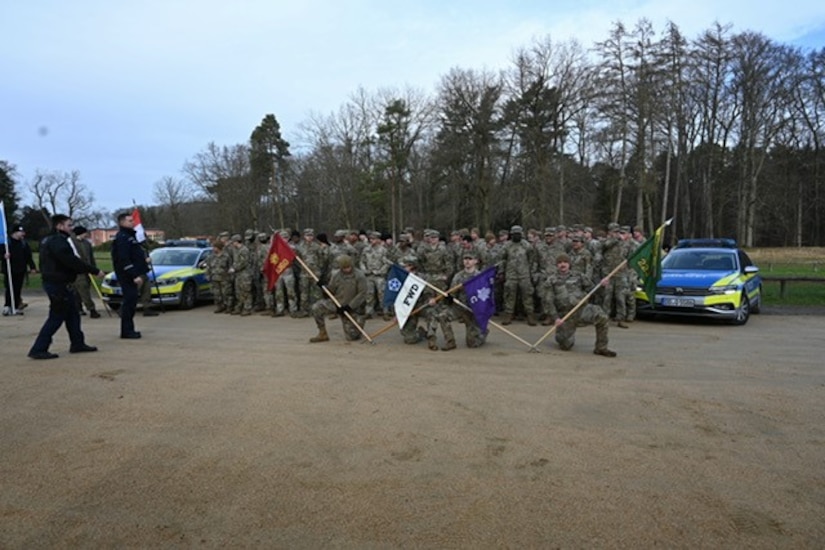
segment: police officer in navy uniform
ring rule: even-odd
[[[119,231],[115,236],[112,248],[112,257],[114,269],[123,293],[123,299],[120,312],[121,322],[120,337],[126,339],[141,339],[141,333],[135,330],[133,318],[136,310],[141,287],[147,276],[149,269],[143,249],[137,240],[134,228],[134,219],[130,213],[123,213],[118,216]]]
[[[78,275],[89,273],[102,277],[104,273],[97,268],[83,261],[75,247],[71,238],[72,228],[72,219],[65,215],[58,214],[51,217],[55,232],[43,239],[40,245],[40,269],[42,276],[42,285],[49,299],[49,314],[28,354],[32,359],[53,359],[59,356],[48,351],[54,335],[64,322],[70,337],[70,353],[98,351],[96,347],[87,345],[82,331],[77,296],[72,284]]]

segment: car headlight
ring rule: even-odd
[[[157,281],[158,286],[169,286],[178,284],[180,281],[180,279],[176,277],[169,277],[171,278],[159,279]]]
[[[739,289],[739,285],[735,285],[731,284],[733,285],[729,285],[714,287],[712,287],[709,289],[712,294],[717,295],[730,295],[738,293]]]

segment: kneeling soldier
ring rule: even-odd
[[[338,270],[332,276],[327,288],[335,297],[341,305],[339,309],[331,299],[325,298],[314,303],[311,309],[312,315],[320,332],[309,340],[313,343],[329,341],[329,337],[325,325],[325,317],[332,313],[338,313],[342,321],[345,337],[348,341],[357,340],[361,337],[361,333],[356,326],[352,324],[344,313],[348,312],[358,325],[363,328],[365,321],[365,306],[367,291],[367,279],[363,272],[359,269],[354,268],[352,258],[347,255],[342,255],[337,258]]]
[[[615,357],[616,353],[608,348],[608,317],[602,308],[591,304],[585,305],[562,324],[562,318],[577,305],[587,293],[592,284],[582,273],[570,272],[570,257],[566,254],[561,254],[556,258],[557,272],[548,278],[545,287],[545,303],[547,307],[548,316],[552,319],[557,327],[555,338],[561,350],[568,351],[574,346],[577,325],[594,324],[596,332],[595,354],[610,357]]]

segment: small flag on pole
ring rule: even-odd
[[[496,274],[496,266],[491,266],[472,278],[467,280],[463,285],[467,296],[468,301],[477,322],[482,331],[486,333],[489,320],[495,313],[496,308],[494,296],[494,282]]]
[[[134,221],[134,229],[136,233],[136,238],[139,243],[142,243],[146,241],[146,236],[145,232],[144,227],[141,220],[139,211],[136,206],[132,213],[132,217]]]
[[[279,233],[275,233],[271,243],[266,263],[264,267],[264,274],[267,280],[267,287],[268,291],[272,291],[282,273],[291,265],[295,258],[295,252],[281,236]]]
[[[417,301],[426,286],[426,282],[412,273],[408,273],[404,282],[397,294],[394,304],[395,312],[398,324],[401,329],[404,326],[414,308]]]
[[[407,277],[408,272],[400,266],[396,264],[392,264],[388,273],[383,304],[385,310],[386,310],[393,306],[398,295]]]
[[[671,218],[656,230],[652,236],[636,249],[628,258],[627,262],[630,267],[634,269],[639,276],[643,285],[645,293],[651,305],[655,300],[656,286],[661,277],[661,262],[662,244],[665,227],[669,226],[673,218]]]
[[[0,200],[0,244],[7,244],[7,226],[6,222],[4,206],[4,202]]]

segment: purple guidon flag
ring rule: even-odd
[[[496,308],[494,296],[494,281],[496,274],[496,266],[491,266],[472,278],[464,282],[463,286],[466,293],[469,305],[473,312],[477,323],[483,332],[487,332],[487,326],[490,318],[494,315]]]

